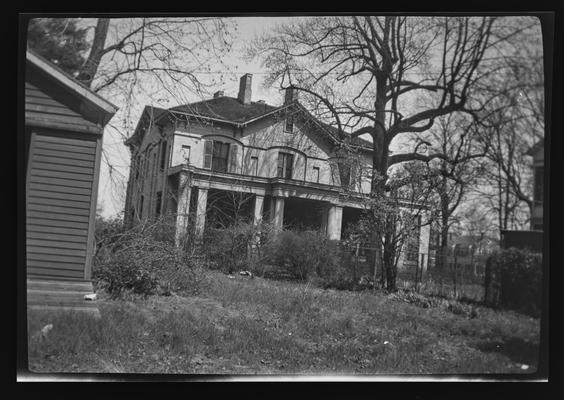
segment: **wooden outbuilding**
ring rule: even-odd
[[[85,299],[84,295],[93,293],[91,278],[91,265],[95,248],[94,235],[96,204],[104,127],[116,112],[118,108],[33,51],[28,50],[26,56],[25,83],[25,131],[27,147],[26,182],[26,236],[27,302],[28,308],[67,308],[92,310],[96,303]]]

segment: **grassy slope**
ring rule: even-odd
[[[307,285],[239,277],[232,279],[213,272],[200,297],[151,297],[145,300],[120,301],[98,300],[102,318],[97,322],[87,317],[70,313],[29,315],[29,327],[31,335],[49,322],[55,326],[45,340],[30,339],[29,357],[31,370],[39,372],[119,372],[142,373],[270,374],[369,374],[428,373],[441,374],[534,372],[538,348],[539,320],[510,312],[497,312],[487,309],[478,309],[478,317],[470,319],[439,308],[421,308],[379,294],[343,292],[315,289]],[[523,371],[520,363],[528,364],[530,369]]]

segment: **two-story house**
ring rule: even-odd
[[[126,142],[131,152],[131,167],[126,200],[125,217],[126,224],[133,225],[144,219],[169,214],[176,217],[176,237],[178,242],[188,234],[201,238],[209,218],[214,212],[212,205],[223,204],[211,200],[234,193],[247,196],[249,217],[256,223],[261,220],[272,222],[277,227],[301,225],[321,229],[332,239],[340,240],[344,228],[359,217],[364,204],[361,200],[362,193],[369,193],[372,143],[356,137],[349,147],[355,156],[343,157],[334,129],[313,117],[297,100],[296,92],[291,88],[286,90],[284,104],[275,107],[262,101],[251,101],[252,74],[245,74],[241,79],[237,98],[225,96],[223,92],[216,92],[212,99],[166,109],[146,106],[134,133]],[[428,225],[420,228],[419,253],[428,254],[429,232]]]

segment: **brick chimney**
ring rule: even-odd
[[[240,78],[240,84],[238,98],[239,101],[244,104],[250,104],[251,102],[251,92],[252,78],[252,74],[248,73],[247,73]]]
[[[215,92],[213,96],[214,100],[216,98],[223,97],[224,95],[224,91],[222,90]]]
[[[297,100],[298,96],[298,91],[292,86],[291,86],[285,89],[285,95],[284,104],[288,104],[292,102]]]

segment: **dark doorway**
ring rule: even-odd
[[[356,208],[347,207],[343,207],[342,222],[341,230],[342,234],[341,235],[342,239],[345,239],[350,231],[351,231],[358,222],[362,215],[362,209]]]
[[[284,206],[284,224],[285,228],[296,230],[303,230],[312,229],[317,230],[321,229],[322,223],[323,210],[326,205],[326,203],[318,201],[294,198],[286,198]]]
[[[254,206],[254,195],[247,193],[226,191],[211,189],[208,192],[206,219],[206,226],[219,229],[234,225],[237,222],[252,222]]]

